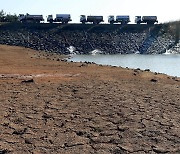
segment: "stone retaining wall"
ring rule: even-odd
[[[166,50],[171,48],[175,45],[173,36],[162,31],[162,25],[109,25],[105,24],[99,25],[90,25],[72,24],[66,25],[52,24],[27,24],[14,23],[7,25],[0,25],[0,44],[5,44],[10,45],[21,46],[38,50],[43,50],[49,52],[54,52],[64,54],[78,53],[81,54],[88,54],[97,49],[101,51],[101,53],[108,54],[113,54],[118,53],[125,54],[136,53],[138,52],[142,54],[158,54],[166,52]],[[67,48],[71,46],[73,46],[72,51]]]

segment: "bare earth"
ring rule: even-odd
[[[60,56],[53,54],[47,54],[40,52],[18,47],[1,46],[0,47],[0,147],[0,153],[27,154],[29,153],[38,154],[60,153],[65,154],[86,154],[91,153],[104,154],[108,153],[117,154],[135,153],[140,154],[148,153],[152,154],[159,153],[180,153],[180,79],[171,77],[161,74],[157,74],[146,71],[125,69],[119,67],[101,66],[94,64],[62,62]]]

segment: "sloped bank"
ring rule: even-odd
[[[0,44],[13,45],[17,46],[21,46],[38,50],[44,50],[48,52],[54,52],[64,54],[76,53],[81,54],[90,54],[93,50],[98,49],[104,54],[113,54],[117,53],[126,54],[132,53],[151,54],[158,54],[165,53],[169,49],[173,48],[176,44],[175,37],[173,33],[168,33],[168,26],[160,25],[110,25],[106,24],[96,25],[86,24],[88,25],[74,24],[63,25],[57,24],[30,24],[13,23],[9,24],[5,24],[0,26]],[[175,52],[179,53],[180,51],[178,50]],[[174,50],[170,51],[174,53]]]

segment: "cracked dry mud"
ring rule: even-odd
[[[0,153],[6,153],[21,154],[25,153],[42,154],[46,153],[79,154],[79,153],[86,154],[90,153],[95,154],[126,154],[130,153],[137,154],[143,154],[148,153],[152,154],[161,153],[180,153],[180,85],[179,78],[173,78],[162,74],[158,74],[139,70],[133,70],[107,66],[100,66],[93,64],[71,63],[64,62],[57,60],[59,55],[50,54],[46,54],[42,52],[38,52],[28,49],[16,47],[0,46],[0,124]]]

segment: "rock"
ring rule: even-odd
[[[150,69],[145,69],[144,71],[150,72]]]
[[[8,153],[8,150],[4,149],[5,150],[0,149],[0,154],[4,154]]]
[[[126,131],[127,129],[128,131],[128,128],[124,126],[117,126],[117,130],[118,130],[122,132]]]
[[[29,80],[24,80],[20,83],[33,83],[35,81],[33,79],[27,79]]]
[[[172,77],[173,80],[176,81],[180,81],[180,80],[177,79],[179,78],[175,77]]]
[[[137,72],[142,70],[139,68],[135,69],[134,68],[134,72]]]
[[[53,116],[45,113],[42,115],[43,120],[44,119],[51,119],[52,118],[53,120]]]
[[[127,153],[126,150],[122,149],[123,148],[116,147],[116,148],[112,150],[112,154],[126,154]]]
[[[84,63],[79,66],[80,67],[88,66],[88,64]]]
[[[83,136],[85,133],[81,131],[77,131],[76,134],[79,136]]]
[[[155,79],[152,79],[149,81],[153,82],[157,82],[159,80]]]
[[[23,135],[27,130],[27,128],[23,128],[25,129],[19,129],[14,131],[12,134],[19,135]]]
[[[154,75],[158,75],[157,71],[156,73],[155,71]]]
[[[164,153],[168,153],[169,151],[164,148],[157,147],[153,147],[153,151],[157,153],[162,153],[160,154]]]
[[[32,144],[32,140],[31,139],[27,139],[26,137],[25,142],[27,144]]]

